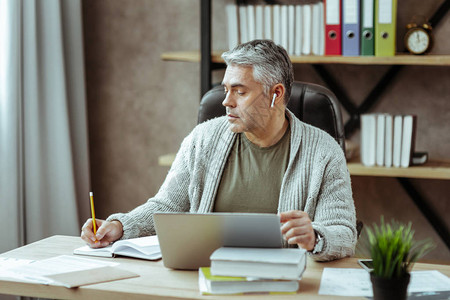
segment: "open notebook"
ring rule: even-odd
[[[157,260],[162,258],[161,254],[158,240],[157,236],[150,236],[146,237],[123,240],[118,241],[111,245],[107,247],[101,248],[92,248],[87,245],[76,249],[72,252],[75,254],[82,255],[96,256],[107,257],[124,256],[137,258],[149,260]]]

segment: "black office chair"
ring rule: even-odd
[[[345,135],[341,112],[336,96],[328,89],[320,85],[302,82],[294,82],[291,93],[290,99],[287,106],[291,112],[304,122],[317,127],[325,131],[335,138],[345,153]],[[226,110],[222,103],[225,97],[222,86],[217,86],[208,91],[202,98],[199,109],[198,118],[198,124],[207,120],[227,114]]]
[[[290,111],[302,121],[309,124],[317,127],[329,133],[339,144],[345,154],[345,132],[340,108],[336,97],[333,92],[326,88],[316,84],[301,82],[294,82],[291,93],[290,99],[287,106]],[[198,123],[217,117],[222,116],[226,114],[226,110],[222,103],[225,97],[224,91],[222,86],[217,86],[208,91],[201,99],[198,116]],[[363,227],[363,222],[357,219],[357,236],[359,237]]]

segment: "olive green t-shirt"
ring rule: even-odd
[[[213,212],[247,212],[270,213],[277,213],[280,190],[284,174],[288,164],[290,148],[290,125],[282,138],[276,144],[269,147],[260,147],[250,142],[243,133],[238,134],[230,154],[224,170],[216,197]]]

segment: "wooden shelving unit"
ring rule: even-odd
[[[367,65],[409,65],[432,66],[450,66],[450,55],[431,55],[417,56],[405,54],[399,54],[392,57],[382,57],[366,56],[354,57],[332,56],[291,56],[291,61],[295,64],[344,64]],[[201,62],[201,56],[200,51],[181,51],[179,52],[163,52],[160,59],[168,61],[191,62]],[[222,51],[211,51],[211,62],[216,63],[224,63],[221,57]]]
[[[420,56],[399,53],[394,57],[368,57],[362,56],[354,57],[332,56],[291,56],[291,61],[295,64],[310,64],[322,79],[327,87],[334,92],[344,108],[351,116],[344,127],[348,138],[359,125],[359,116],[370,110],[393,79],[404,66],[441,66],[446,67],[450,66],[450,55],[424,55]],[[348,162],[348,168],[351,176],[372,176],[395,177],[444,241],[450,249],[450,233],[440,217],[409,181],[408,178],[436,179],[450,180],[450,162],[431,161],[424,165],[405,168],[365,167],[359,162]],[[199,51],[164,52],[161,56],[161,60],[200,63],[201,95],[205,94],[212,86],[211,78],[213,70],[225,67],[221,57],[222,51],[213,51],[211,47],[212,42],[211,35],[211,26],[212,22],[211,15],[211,0],[201,0],[201,42]],[[385,65],[389,67],[386,73],[374,86],[372,90],[359,106],[355,106],[337,81],[325,68],[327,64],[374,65]],[[434,29],[450,9],[450,0],[444,0],[429,20]],[[175,156],[173,153],[159,157],[159,165],[170,166]]]

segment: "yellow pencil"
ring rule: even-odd
[[[93,198],[93,192],[90,192],[90,202],[92,218],[93,228],[94,235],[95,235],[97,231],[95,217],[94,203]]]

